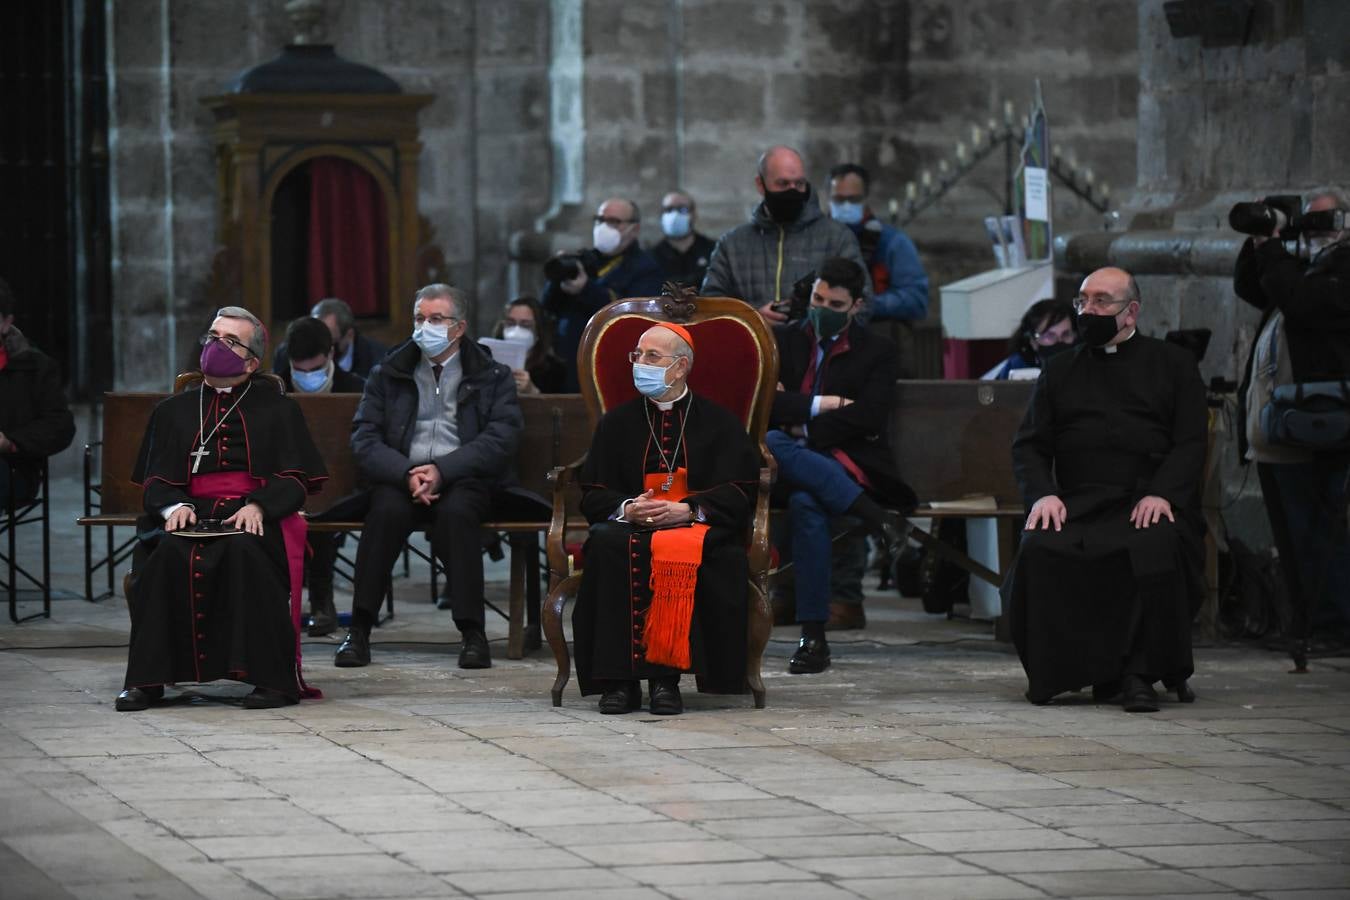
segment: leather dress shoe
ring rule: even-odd
[[[652,679],[649,682],[649,710],[654,715],[677,715],[682,713],[684,709],[682,698],[678,686],[678,677],[674,678]]]
[[[315,600],[311,595],[311,612],[307,632],[309,637],[319,637],[329,635],[336,630],[338,623],[337,611],[331,597]]]
[[[462,632],[461,649],[458,660],[458,667],[464,669],[481,669],[490,668],[492,664],[489,646],[485,633],[480,630]]]
[[[1152,686],[1137,675],[1128,675],[1123,678],[1121,700],[1123,709],[1127,712],[1158,712],[1158,697]]]
[[[369,636],[363,629],[354,626],[348,632],[335,654],[335,667],[363,667],[369,664],[371,659]]]
[[[1182,703],[1193,703],[1196,699],[1196,695],[1189,685],[1187,679],[1182,679],[1178,682],[1171,685],[1167,685],[1168,690],[1174,692],[1178,701]]]
[[[253,691],[242,699],[241,705],[245,709],[271,709],[294,704],[296,700],[290,698],[278,691],[260,687],[256,687]]]
[[[825,639],[802,637],[796,650],[789,661],[789,673],[794,674],[807,674],[823,672],[831,664],[831,656],[829,646]]]
[[[1092,697],[1094,702],[1103,703],[1110,703],[1119,699],[1121,692],[1121,683],[1117,681],[1092,684]]]
[[[161,699],[164,693],[164,689],[162,685],[143,687],[134,687],[123,690],[115,700],[115,710],[120,711],[142,711]]]
[[[598,705],[599,712],[608,715],[625,714],[639,709],[641,705],[641,690],[637,681],[624,681],[622,682],[611,682],[609,687],[603,693]]]
[[[826,631],[845,630],[860,630],[866,628],[866,616],[862,603],[854,604],[838,602],[829,602],[829,617],[825,625]]]

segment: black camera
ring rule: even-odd
[[[1347,228],[1347,210],[1337,209],[1303,213],[1303,200],[1299,195],[1271,195],[1258,202],[1244,202],[1235,204],[1229,214],[1229,223],[1233,229],[1242,233],[1263,237],[1277,235],[1282,240],[1293,240],[1300,234],[1307,232],[1336,232]],[[1286,222],[1282,227],[1278,227],[1281,214]]]
[[[817,274],[813,271],[794,282],[790,296],[787,300],[774,304],[773,308],[778,312],[786,314],[789,321],[798,321],[806,316],[813,287],[816,280]]]
[[[601,263],[601,255],[597,250],[588,248],[571,253],[558,254],[546,260],[544,264],[544,273],[547,280],[555,284],[574,279],[584,270],[590,278],[595,278]]]

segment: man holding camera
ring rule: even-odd
[[[1347,482],[1350,478],[1350,448],[1315,449],[1288,443],[1263,429],[1263,413],[1280,384],[1344,383],[1350,373],[1350,228],[1345,227],[1350,204],[1340,191],[1324,191],[1311,197],[1295,222],[1274,203],[1265,205],[1271,224],[1265,235],[1249,236],[1238,258],[1233,282],[1237,295],[1263,312],[1258,335],[1244,373],[1243,397],[1246,427],[1240,431],[1244,461],[1255,460],[1263,495],[1294,609],[1312,627],[1350,624],[1350,539],[1347,535]],[[1285,240],[1297,234],[1307,257],[1287,252]],[[1235,226],[1251,224],[1236,221],[1237,208],[1230,218]]]
[[[769,325],[788,322],[793,285],[812,272],[828,257],[843,257],[865,267],[856,238],[847,226],[825,216],[806,176],[805,165],[799,152],[786,146],[773,146],[760,157],[754,182],[762,201],[752,210],[751,220],[724,233],[717,243],[700,291],[701,295],[736,297],[756,307]],[[870,280],[865,279],[865,292],[870,295]]]
[[[596,311],[618,299],[659,295],[662,285],[662,271],[658,262],[638,244],[641,212],[633,201],[615,197],[601,203],[593,220],[592,248],[572,254],[558,254],[545,264],[546,285],[541,296],[542,306],[556,318],[555,350],[565,363],[566,378],[563,390],[574,393],[579,390],[576,362],[582,331]]]

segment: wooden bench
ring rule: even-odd
[[[134,526],[143,509],[142,488],[129,480],[153,406],[169,395],[165,393],[110,393],[105,396],[98,484],[93,482],[95,445],[85,446],[85,514],[76,521],[85,528],[86,598],[95,601],[114,593],[114,569],[130,555],[134,537],[119,544],[114,541],[113,528]],[[307,499],[305,511],[315,532],[359,532],[364,525],[361,521],[325,519],[324,512],[359,488],[359,477],[349,444],[351,423],[361,396],[354,394],[291,394],[301,407],[313,440],[324,461],[329,476],[321,492]],[[584,405],[580,395],[532,395],[519,398],[525,423],[517,456],[517,477],[521,486],[543,497],[551,492],[546,479],[552,467],[573,461],[587,450],[591,436]],[[484,531],[511,534],[512,554],[507,656],[514,659],[523,656],[529,630],[537,647],[540,585],[538,533],[548,531],[551,509],[540,505],[538,517],[484,522]],[[107,552],[102,560],[93,560],[93,528],[106,527]],[[95,598],[93,588],[94,574],[100,568],[106,569],[108,590]]]
[[[1017,536],[1026,512],[1012,468],[1011,446],[1035,386],[1031,381],[899,380],[896,385],[889,435],[898,470],[918,495],[919,505],[910,518],[993,518],[998,520],[998,571],[993,570],[917,527],[910,532],[921,544],[997,588],[1017,546]],[[974,496],[993,497],[992,508],[967,509],[959,501]]]

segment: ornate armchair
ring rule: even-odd
[[[660,320],[677,323],[689,329],[698,349],[689,382],[690,390],[735,412],[759,448],[762,460],[755,511],[746,537],[749,565],[746,679],[757,709],[765,706],[765,691],[760,672],[762,655],[773,624],[767,595],[771,553],[769,538],[769,493],[777,468],[763,441],[778,377],[778,353],[774,337],[754,308],[737,299],[697,297],[692,290],[681,290],[668,284],[662,297],[624,299],[611,304],[595,314],[583,333],[578,358],[580,383],[592,429],[605,412],[637,396],[627,357],[644,331]],[[570,655],[562,624],[565,602],[580,586],[581,572],[568,548],[567,534],[584,530],[587,524],[576,510],[574,482],[581,460],[552,470],[553,512],[547,543],[551,587],[543,609],[543,629],[557,661],[557,676],[552,689],[553,706],[559,706],[570,675]]]

